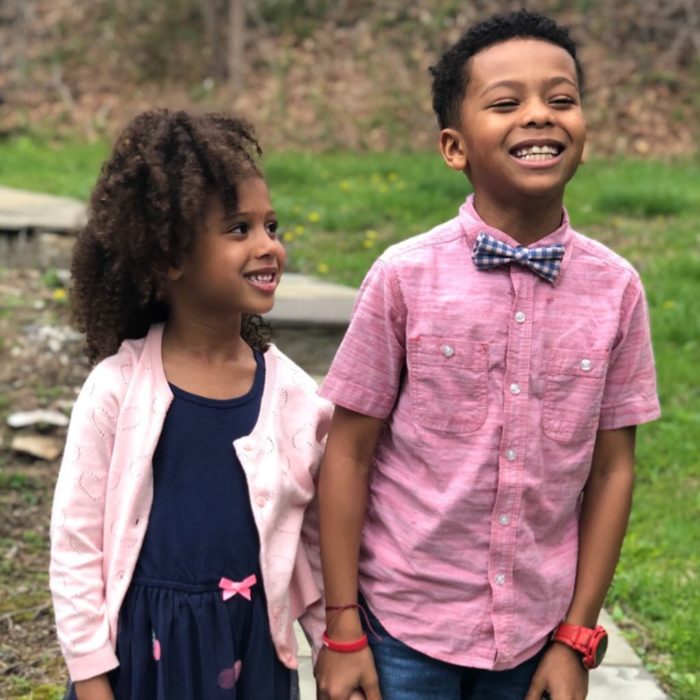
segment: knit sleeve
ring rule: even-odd
[[[56,621],[57,635],[73,681],[82,680],[99,675],[117,666],[118,662],[109,637],[109,624],[105,601],[103,570],[103,543],[105,499],[118,410],[118,401],[111,388],[115,386],[110,360],[106,360],[93,370],[82,389],[73,410],[53,502],[51,524],[50,584]]]

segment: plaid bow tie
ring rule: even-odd
[[[516,263],[529,268],[548,281],[553,282],[558,275],[564,253],[564,245],[560,244],[533,248],[529,248],[521,246],[514,247],[500,241],[486,233],[482,232],[477,236],[472,253],[472,258],[477,269],[482,270],[489,270],[495,267],[515,262]]]

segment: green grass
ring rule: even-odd
[[[671,164],[625,160],[612,162],[594,161],[583,166],[567,190],[567,204],[575,227],[608,243],[635,263],[643,276],[648,295],[653,328],[663,419],[638,430],[638,475],[632,519],[608,605],[649,668],[662,680],[674,700],[690,700],[700,693],[698,662],[700,658],[700,547],[700,384],[697,379],[700,354],[700,233],[700,163],[692,161]],[[422,231],[454,215],[468,188],[463,178],[445,168],[437,154],[336,154],[318,155],[284,153],[271,155],[265,163],[274,203],[280,218],[292,268],[357,285],[373,260],[388,244]],[[105,151],[103,144],[82,146],[77,143],[50,146],[23,141],[0,144],[0,183],[86,198]]]
[[[0,185],[87,199],[108,149],[107,144],[101,141],[87,143],[77,139],[70,141],[55,141],[41,135],[19,137],[9,141],[0,141]]]

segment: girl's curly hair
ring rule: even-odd
[[[167,268],[179,266],[190,249],[204,219],[209,196],[219,194],[227,210],[235,211],[237,204],[237,184],[244,178],[261,175],[258,160],[262,152],[252,127],[244,121],[221,114],[193,115],[182,111],[152,110],[141,114],[130,123],[119,137],[109,158],[105,163],[91,197],[88,222],[75,243],[72,266],[72,303],[74,320],[78,328],[86,333],[86,355],[94,362],[115,353],[123,339],[143,337],[151,325],[167,319],[167,308],[160,295]],[[269,335],[259,316],[243,315],[242,336],[250,345],[261,350],[266,348]]]

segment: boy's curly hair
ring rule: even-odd
[[[183,111],[172,112],[164,109],[148,111],[135,118],[119,136],[110,157],[105,163],[91,197],[88,222],[75,243],[72,265],[73,290],[71,296],[74,320],[78,328],[86,333],[86,353],[93,363],[116,352],[123,339],[143,337],[151,325],[167,319],[167,309],[160,290],[168,268],[179,266],[190,249],[204,220],[209,197],[219,195],[227,211],[237,208],[237,184],[246,177],[261,176],[258,161],[262,152],[252,127],[244,121],[221,114],[192,115]],[[249,344],[261,350],[266,349],[269,336],[260,316],[243,315],[242,336]]]
[[[433,79],[432,85],[433,109],[437,116],[440,129],[458,126],[461,121],[461,106],[465,96],[469,79],[468,63],[473,56],[492,45],[516,38],[543,40],[561,47],[571,55],[575,63],[580,92],[583,93],[584,79],[583,69],[577,56],[576,45],[570,36],[568,29],[560,26],[552,19],[544,15],[523,9],[513,13],[496,15],[471,27],[456,43],[443,54],[437,65],[429,69]]]

